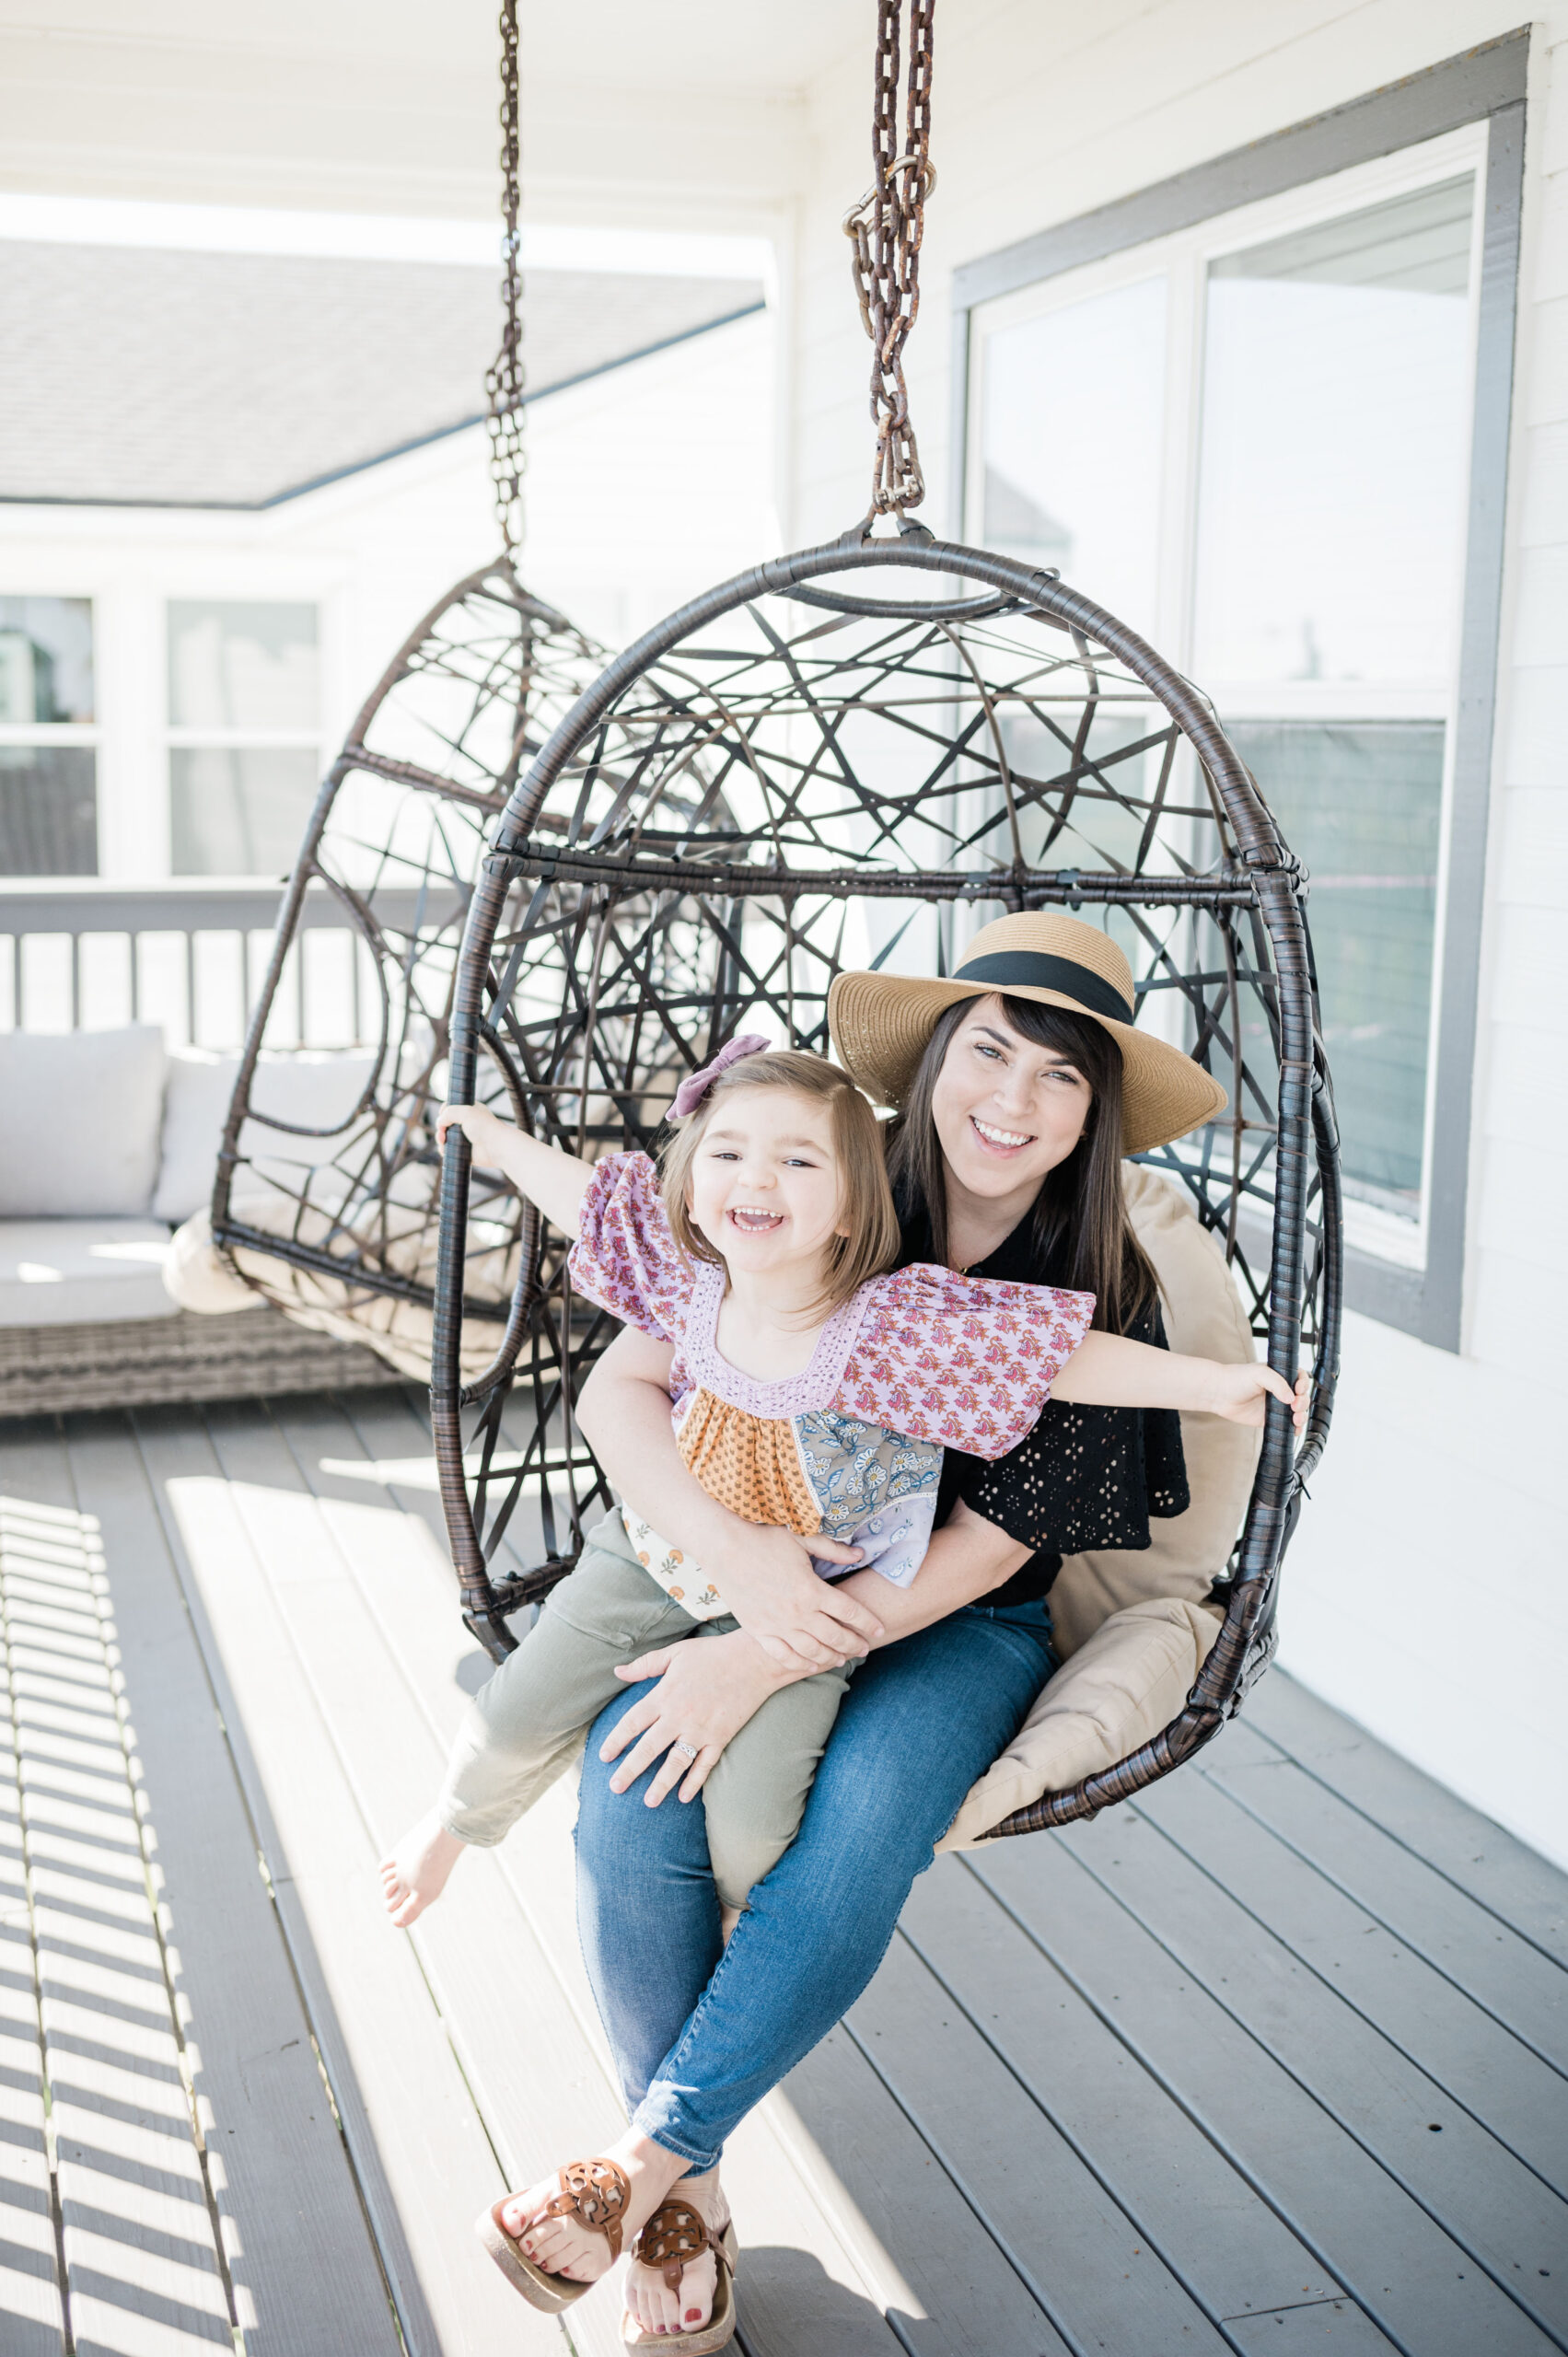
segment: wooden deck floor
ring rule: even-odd
[[[431,2357],[562,2348],[562,2328],[519,2304],[469,2236],[480,2205],[614,2130],[619,2115],[571,1924],[567,1792],[560,1791],[496,1853],[472,1858],[412,1940],[385,1926],[371,1870],[380,1847],[428,1799],[449,1730],[482,1665],[456,1618],[422,1426],[412,1399],[389,1392],[212,1412],[165,1411],[0,1428],[0,1591],[6,1643],[0,1764],[0,2348],[7,2357],[169,2356],[233,2345],[253,2357]],[[1172,2357],[1172,2352],[1519,2357],[1568,2346],[1568,1881],[1276,1674],[1202,1763],[1086,1829],[1004,1844],[924,1876],[866,1999],[737,2138],[729,2168],[743,2248],[740,2346],[752,2357]],[[603,2292],[572,2313],[571,2345],[598,2357],[619,2348],[617,2304]]]

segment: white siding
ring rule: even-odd
[[[1294,1544],[1283,1596],[1282,1659],[1306,1682],[1549,1854],[1568,1864],[1568,1554],[1561,1504],[1567,1364],[1568,1006],[1562,958],[1568,857],[1568,6],[1539,8],[1529,97],[1526,230],[1499,725],[1482,972],[1464,1350],[1458,1357],[1353,1318],[1333,1441]],[[1114,0],[1086,15],[1027,0],[969,0],[938,15],[933,152],[941,182],[930,209],[910,380],[935,524],[947,516],[948,278],[954,266],[1514,29],[1521,14],[1512,1],[1272,0],[1265,9],[1208,0]],[[796,537],[804,542],[839,532],[867,505],[866,351],[851,296],[838,216],[868,178],[866,75],[854,72],[811,93],[812,187],[799,230]]]

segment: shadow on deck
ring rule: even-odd
[[[372,1868],[380,1849],[425,1803],[480,1662],[457,1616],[416,1397],[387,1392],[0,1427],[0,2346],[8,2357],[243,2348],[249,2357],[421,2357],[563,2347],[563,2328],[517,2301],[469,2235],[482,2203],[615,2131],[620,2117],[572,1929],[568,1794],[561,1789],[495,1852],[473,1858],[412,1939],[387,1930]],[[1202,1762],[1092,1825],[944,1862],[921,1882],[866,1998],[737,2137],[727,2166],[743,2247],[740,2340],[749,2357],[1170,2356],[1175,2351],[1518,2357],[1568,2346],[1568,1880],[1276,1673]],[[600,2293],[570,2314],[570,2343],[585,2357],[619,2350],[618,2303]]]

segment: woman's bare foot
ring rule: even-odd
[[[633,2261],[627,2270],[623,2294],[627,2312],[645,2334],[680,2334],[698,2330],[710,2320],[716,2293],[717,2261],[709,2250],[682,2268],[678,2293],[670,2292],[661,2270]],[[679,2181],[678,2195],[700,2212],[716,2241],[729,2219],[729,2207],[715,2169],[701,2177],[690,2174]]]
[[[585,2282],[596,2281],[612,2265],[606,2235],[584,2225],[574,2216],[543,2218],[540,2215],[561,2189],[559,2178],[553,2176],[511,2197],[500,2209],[500,2223],[544,2271]],[[681,2158],[633,2131],[601,2155],[618,2164],[629,2178],[630,2200],[621,2219],[623,2247],[627,2247],[676,2183],[684,2177],[687,2165]]]
[[[434,1810],[419,1820],[402,1838],[379,1866],[386,1905],[395,1926],[407,1929],[441,1894],[454,1866],[468,1844],[444,1829]]]

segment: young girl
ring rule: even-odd
[[[1093,1404],[1180,1406],[1260,1423],[1267,1392],[1305,1412],[1305,1379],[1296,1395],[1267,1366],[1192,1360],[1090,1329],[1092,1294],[970,1278],[932,1264],[889,1271],[900,1241],[877,1123],[867,1100],[837,1066],[747,1036],[683,1084],[671,1109],[678,1126],[661,1174],[644,1154],[611,1155],[595,1167],[547,1147],[479,1108],[444,1107],[437,1134],[455,1125],[560,1227],[578,1232],[569,1265],[578,1291],[669,1347],[668,1385],[680,1456],[708,1492],[747,1520],[838,1543],[823,1575],[841,1572],[846,1548],[898,1587],[912,1583],[929,1544],[944,1446],[995,1459],[1024,1438],[1050,1395]],[[712,1582],[627,1511],[623,1549],[598,1543],[550,1594],[528,1636],[480,1690],[459,1731],[438,1803],[382,1865],[388,1911],[405,1927],[436,1897],[465,1844],[494,1845],[575,1755],[586,1729],[618,1690],[617,1665],[675,1639],[738,1627]],[[703,1787],[715,1880],[726,1904],[738,1909],[792,1842],[850,1671],[825,1670],[777,1691],[716,1760],[691,1745],[686,1796]]]

